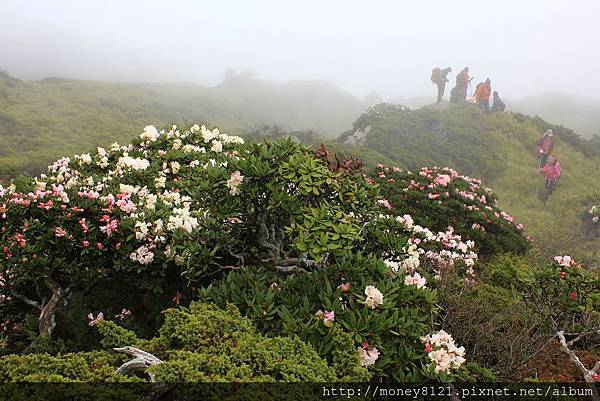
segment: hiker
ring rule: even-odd
[[[556,188],[557,182],[561,175],[561,171],[560,164],[556,158],[552,156],[550,156],[547,163],[545,165],[542,170],[542,172],[545,178],[545,184],[546,194],[543,199],[544,202]]]
[[[451,101],[456,102],[464,102],[466,98],[467,94],[468,87],[470,83],[473,78],[469,78],[469,69],[470,68],[466,67],[460,71],[456,78],[456,86],[452,89],[451,94]]]
[[[432,82],[437,85],[438,92],[437,99],[437,103],[435,104],[439,104],[442,102],[445,89],[446,82],[450,82],[448,81],[447,76],[451,71],[451,66],[443,69],[438,68],[434,68],[432,72],[431,79]]]
[[[550,154],[554,147],[554,137],[552,129],[547,129],[538,142],[537,151],[540,158],[539,165],[539,170],[543,169],[547,162]]]
[[[505,104],[504,103],[500,98],[497,91],[493,91],[493,104],[491,110],[493,112],[500,112],[500,113],[504,112],[505,108]]]
[[[475,95],[476,102],[478,103],[480,109],[485,112],[489,112],[489,98],[491,94],[491,81],[488,77],[485,82],[478,84],[476,88]]]

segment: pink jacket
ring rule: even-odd
[[[557,161],[555,165],[549,164],[551,163],[547,164],[543,167],[543,173],[546,179],[553,180],[557,179],[559,178],[561,174],[560,163],[558,162]]]

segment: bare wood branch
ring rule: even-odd
[[[148,367],[160,364],[162,361],[154,355],[135,347],[129,346],[118,348],[113,348],[114,350],[134,357],[134,359],[124,363],[116,370],[115,374],[124,374],[131,371],[142,371],[150,377],[150,382],[156,382],[155,375],[151,372],[146,371]]]
[[[592,333],[588,332],[582,332],[575,338],[567,342],[567,345],[570,347],[574,344]]]
[[[28,305],[29,305],[39,310],[43,309],[40,303],[20,294],[15,292],[14,290],[10,289],[9,292],[12,297],[21,301]]]
[[[565,338],[563,330],[556,333],[561,345],[561,349],[568,355],[571,361],[580,372],[584,378],[585,382],[594,382],[594,381],[589,372],[590,372],[580,360],[575,353],[575,352],[570,349],[568,344]]]
[[[587,369],[577,356],[574,351],[570,349],[567,343],[564,335],[564,331],[558,331],[557,334],[561,345],[561,349],[568,355],[571,361],[579,370],[588,386],[588,387],[592,389],[593,393],[592,399],[595,401],[600,401],[600,397],[597,390],[595,385],[595,381],[593,376],[594,372]],[[600,366],[600,362],[596,365],[596,366]]]
[[[295,265],[291,265],[293,266],[276,266],[277,271],[286,274],[299,273],[297,272],[309,274],[309,271],[305,270],[305,269]]]
[[[277,259],[281,251],[278,247],[273,244],[269,242],[270,236],[269,231],[265,223],[261,221],[259,225],[257,240],[260,246],[265,248],[272,254],[273,258]]]

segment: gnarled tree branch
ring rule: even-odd
[[[600,361],[595,365],[593,369],[587,369],[585,365],[581,361],[578,357],[573,350],[570,349],[565,337],[564,331],[557,332],[557,336],[560,342],[561,348],[569,357],[571,361],[575,366],[579,370],[583,377],[585,382],[588,383],[593,392],[593,399],[596,401],[600,401],[600,397],[596,388],[595,383],[594,374],[597,373],[597,369],[600,368]]]
[[[116,352],[121,352],[134,357],[134,359],[124,363],[116,370],[115,374],[124,374],[133,371],[142,371],[149,376],[151,382],[156,382],[155,375],[147,370],[148,367],[160,364],[162,361],[154,355],[135,347],[129,346],[118,348],[113,348]]]

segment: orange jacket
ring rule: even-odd
[[[492,91],[490,85],[485,83],[481,83],[483,84],[478,85],[477,89],[475,93],[475,97],[479,100],[485,100],[489,99],[490,96]]]

